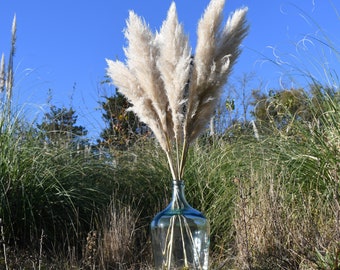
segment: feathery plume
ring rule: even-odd
[[[213,0],[208,7],[198,27],[198,38],[202,42],[198,42],[196,51],[201,52],[196,54],[194,61],[194,68],[189,93],[188,112],[185,127],[185,133],[188,141],[194,140],[202,131],[206,126],[213,114],[221,94],[223,85],[225,84],[235,62],[240,53],[239,46],[246,35],[248,30],[245,18],[247,8],[237,10],[228,20],[222,31],[220,28],[222,25],[217,22],[221,15],[220,10],[223,6],[224,0]],[[214,41],[214,46],[210,45],[211,49],[204,53],[204,48],[204,44],[209,44],[209,40],[204,40],[204,37]],[[204,74],[202,74],[202,58],[206,58],[205,60]],[[213,20],[210,18],[212,12],[217,19]],[[215,26],[209,29],[212,20]]]
[[[183,26],[178,21],[175,2],[173,2],[168,12],[167,18],[164,22],[156,38],[156,41],[159,48],[159,58],[157,62],[157,68],[159,69],[164,86],[165,92],[167,96],[174,126],[174,137],[180,140],[182,137],[182,127],[184,116],[183,106],[185,102],[184,91],[189,78],[191,50],[188,43],[188,38],[184,33]]]
[[[212,0],[206,9],[203,16],[200,20],[198,25],[197,34],[197,43],[195,55],[195,70],[197,83],[200,84],[207,80],[208,76],[209,76],[211,67],[214,65],[214,61],[217,43],[216,40],[221,27],[223,11],[225,0]]]
[[[167,108],[168,106],[168,102],[159,71],[156,65],[159,54],[159,50],[155,43],[155,39],[154,35],[144,21],[131,10],[125,33],[129,45],[125,50],[125,54],[127,58],[127,66],[135,76],[139,83],[139,87],[148,95],[158,115],[160,123],[160,127],[164,133],[172,132],[171,126],[173,124],[166,121],[172,118],[167,116],[168,112]]]
[[[189,77],[191,57],[191,50],[188,43],[188,38],[184,33],[183,26],[178,21],[176,6],[174,2],[173,2],[170,7],[165,21],[156,37],[156,42],[159,49],[159,58],[157,62],[157,67],[161,75],[169,105],[169,109],[171,113],[171,119],[173,126],[176,153],[177,169],[176,167],[177,174],[180,169],[179,156],[180,143],[183,137],[184,106],[186,101],[185,98],[185,90]]]
[[[133,106],[129,109],[140,117],[141,121],[145,122],[153,131],[155,136],[159,142],[162,148],[167,151],[167,143],[165,138],[163,134],[162,129],[159,125],[160,120],[155,108],[152,103],[152,100],[148,97],[148,93],[141,88],[137,79],[126,66],[122,63],[118,61],[107,60],[108,68],[107,73],[112,79],[114,84],[119,87],[119,91],[126,96],[129,101]]]
[[[6,77],[5,72],[5,59],[4,54],[2,54],[0,66],[0,93],[4,91],[5,89],[5,75]]]
[[[8,64],[7,71],[7,78],[5,83],[6,91],[6,102],[8,109],[8,110],[9,115],[11,111],[12,93],[14,82],[14,74],[13,65],[14,57],[16,49],[15,47],[16,43],[16,15],[14,15],[13,22],[12,21],[11,40],[11,49],[10,51]]]
[[[236,60],[240,53],[239,47],[248,30],[245,17],[248,8],[237,10],[228,19],[226,25],[222,28],[222,17],[225,0],[211,0],[199,22],[197,32],[198,38],[195,57],[192,57],[187,35],[185,35],[183,26],[179,23],[175,3],[171,4],[167,16],[158,33],[153,34],[144,21],[130,10],[125,36],[129,44],[124,50],[126,57],[126,64],[119,61],[107,60],[107,73],[122,94],[126,96],[132,105],[131,110],[137,114],[152,130],[168,158],[170,170],[174,179],[181,180],[183,176],[185,163],[190,143],[204,130],[214,113],[224,85]]]
[[[247,34],[249,29],[249,28],[246,24],[246,15],[249,8],[245,7],[235,11],[228,19],[226,24],[222,31],[221,35],[217,41],[216,59],[221,62],[222,67],[225,56],[228,56],[231,65],[234,65],[237,59],[241,52],[239,46]],[[222,72],[223,70],[231,72],[231,68],[225,69],[221,68]]]
[[[216,40],[221,27],[223,10],[225,4],[225,0],[212,0],[209,4],[199,22],[197,32],[197,43],[194,61],[194,68],[190,80],[190,84],[188,102],[188,110],[185,121],[185,126],[184,131],[186,140],[191,141],[199,135],[199,132],[194,132],[194,126],[196,129],[201,129],[206,125],[205,121],[210,121],[207,118],[211,111],[203,110],[198,114],[198,108],[207,102],[211,102],[217,98],[216,94],[210,91],[210,97],[207,93],[206,89],[212,87],[210,85],[215,83],[211,75],[214,71],[216,66],[215,57],[217,42]],[[203,113],[205,111],[207,115]],[[196,116],[196,120],[192,120],[195,118]]]

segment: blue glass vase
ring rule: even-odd
[[[190,206],[185,197],[184,186],[184,182],[180,180],[174,180],[172,188],[172,199],[169,205],[162,211],[155,216],[151,223],[152,248],[153,252],[155,267],[156,270],[174,269],[178,270],[191,269],[207,270],[209,256],[210,232],[209,224],[207,218],[200,212]]]

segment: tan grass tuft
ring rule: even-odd
[[[109,210],[109,214],[104,221],[105,225],[102,234],[98,239],[98,252],[102,269],[125,269],[124,266],[130,265],[135,261],[136,253],[134,255],[136,243],[135,244],[136,239],[135,234],[137,230],[137,222],[139,215],[132,210],[130,206],[124,207],[111,204]]]
[[[305,190],[295,190],[294,194],[286,188],[292,186],[281,174],[274,179],[271,170],[264,169],[264,174],[253,174],[247,183],[238,182],[238,199],[236,203],[235,216],[233,220],[236,236],[237,263],[240,269],[255,269],[259,267],[267,269],[316,269],[315,254],[317,250],[327,251],[336,248],[335,243],[335,211],[329,211],[329,203],[322,195],[318,196],[306,193]]]

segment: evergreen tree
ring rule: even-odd
[[[72,108],[68,108],[62,107],[63,108],[58,108],[52,105],[50,108],[50,111],[45,113],[42,123],[37,125],[38,129],[42,131],[45,141],[50,144],[57,145],[63,145],[67,146],[71,144],[74,145],[83,145],[88,141],[84,137],[88,132],[85,127],[76,125],[77,120],[78,116],[74,113],[76,113]]]
[[[108,147],[113,147],[119,150],[124,150],[135,143],[139,138],[149,135],[149,130],[145,124],[139,121],[138,117],[132,112],[127,109],[131,106],[125,97],[121,94],[117,92],[116,96],[106,97],[105,102],[100,103],[104,111],[103,118],[107,126],[101,133],[101,137],[102,139],[101,143]]]

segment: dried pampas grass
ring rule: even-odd
[[[167,16],[159,32],[153,33],[142,18],[138,17],[133,11],[130,12],[125,33],[129,46],[125,48],[126,62],[107,60],[108,65],[107,73],[122,94],[126,96],[132,105],[131,110],[137,114],[151,129],[167,156],[173,179],[182,180],[186,158],[189,146],[206,127],[214,113],[224,85],[240,52],[240,45],[248,30],[246,19],[247,8],[236,10],[228,19],[224,27],[222,25],[225,0],[211,0],[198,24],[197,35],[198,39],[194,57],[187,36],[184,32],[183,26],[179,23],[175,3],[171,4]]]

